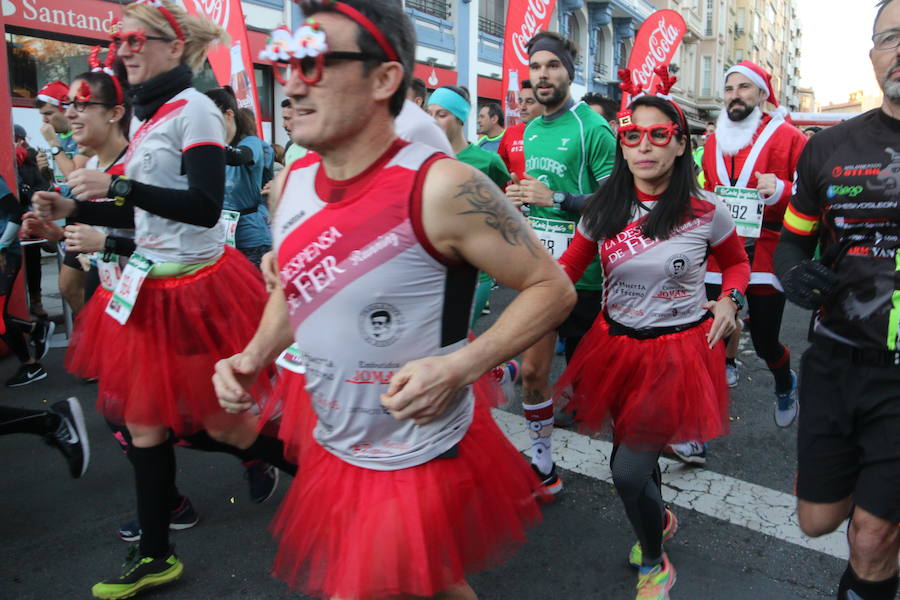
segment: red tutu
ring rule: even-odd
[[[361,600],[409,595],[429,597],[463,583],[466,574],[499,564],[526,540],[525,528],[541,519],[538,503],[541,485],[526,461],[505,438],[482,403],[476,405],[472,426],[458,446],[458,457],[435,459],[420,466],[392,471],[376,471],[351,465],[334,456],[312,440],[313,413],[307,402],[297,415],[304,423],[300,474],[294,481],[271,527],[280,544],[272,573],[304,593],[319,597]],[[295,384],[301,377],[289,376]]]
[[[79,315],[66,358],[66,369],[79,376],[99,379],[97,409],[105,418],[118,424],[130,423],[171,428],[180,436],[202,429],[230,429],[251,415],[228,415],[219,406],[211,380],[216,361],[242,351],[256,331],[267,298],[260,272],[236,250],[228,246],[217,262],[188,276],[145,280],[133,312],[124,326],[104,312],[112,293],[100,287]]]
[[[642,449],[660,449],[667,444],[695,440],[707,441],[728,431],[728,393],[725,378],[724,342],[717,344],[713,351],[709,349],[706,336],[712,325],[711,318],[691,329],[650,339],[638,340],[625,335],[610,335],[606,319],[601,314],[581,342],[566,370],[556,384],[554,397],[561,403],[570,398],[565,411],[575,411],[581,429],[598,432],[611,418],[615,443]]]

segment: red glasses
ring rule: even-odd
[[[168,42],[175,41],[171,38],[162,36],[153,36],[147,35],[145,31],[140,30],[125,32],[118,32],[110,34],[111,40],[120,48],[122,44],[126,44],[133,53],[139,53],[142,51],[146,41],[153,40]]]
[[[297,75],[305,84],[313,86],[320,82],[323,76],[325,66],[339,60],[354,60],[358,61],[375,60],[382,61],[377,55],[361,52],[334,51],[321,53],[314,57],[296,58],[292,57],[289,62],[292,73]],[[281,69],[285,67],[284,63],[273,63],[272,65],[276,80],[282,85],[287,85],[281,73]]]
[[[646,133],[651,144],[657,146],[664,146],[668,145],[674,135],[678,133],[678,128],[674,123],[670,122],[664,125],[660,124],[653,125],[649,127],[643,127],[633,124],[634,123],[619,128],[618,133],[622,144],[629,147],[635,147],[640,145]]]

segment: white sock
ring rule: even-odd
[[[531,451],[531,462],[544,474],[549,474],[553,466],[552,449],[552,432],[554,427],[553,398],[536,405],[523,405],[525,416],[528,422],[529,433],[532,442]]]

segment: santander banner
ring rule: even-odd
[[[510,104],[516,103],[519,89],[518,83],[529,78],[529,62],[525,44],[539,31],[547,29],[557,0],[509,0],[505,28],[503,62],[502,89],[506,91],[504,108],[509,116],[513,115]],[[517,73],[511,78],[510,76],[511,72]],[[518,115],[513,119],[518,123]]]
[[[258,98],[248,36],[240,0],[184,0],[184,6],[189,13],[207,18],[225,29],[231,38],[230,46],[220,45],[213,46],[209,51],[208,60],[220,85],[230,85],[235,92],[239,108],[250,108],[256,117],[257,135],[263,138]]]
[[[687,29],[684,19],[676,11],[665,9],[653,13],[642,25],[636,36],[627,67],[638,86],[646,92],[652,92],[659,81],[659,76],[653,71],[660,65],[669,65]],[[626,108],[631,100],[631,96],[623,92],[621,108]]]

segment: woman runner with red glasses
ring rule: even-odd
[[[658,459],[664,445],[686,439],[710,439],[726,432],[728,419],[726,382],[721,367],[725,349],[720,340],[731,331],[749,276],[749,263],[726,206],[713,195],[697,190],[692,164],[690,140],[684,116],[675,103],[658,96],[641,96],[620,116],[615,166],[609,179],[588,204],[573,241],[560,261],[573,282],[578,280],[595,255],[600,254],[605,283],[603,311],[578,348],[557,386],[557,396],[571,395],[569,406],[584,429],[599,430],[608,419],[613,421],[614,447],[611,464],[614,482],[639,541],[632,549],[628,562],[640,569],[636,594],[639,600],[666,599],[676,573],[662,550],[662,542],[675,533],[675,515],[663,506]],[[711,252],[724,269],[724,295],[716,302],[706,302],[704,282],[707,255]]]
[[[219,223],[225,188],[225,130],[221,113],[211,100],[191,86],[193,71],[202,66],[208,46],[224,37],[221,28],[204,19],[194,18],[169,0],[139,0],[124,7],[118,38],[118,55],[127,74],[134,115],[123,177],[88,168],[73,172],[68,181],[78,202],[51,192],[35,194],[37,213],[44,220],[71,216],[83,223],[120,227],[134,223],[136,248],[114,291],[98,290],[79,320],[91,324],[91,332],[73,339],[68,352],[79,360],[69,362],[79,376],[99,378],[98,410],[107,420],[127,426],[133,444],[127,455],[134,468],[138,515],[142,535],[119,574],[93,586],[92,595],[101,598],[127,598],[149,587],[177,580],[184,568],[167,539],[175,477],[175,463],[172,434],[181,437],[203,431],[242,450],[247,458],[262,459],[292,473],[295,469],[284,462],[281,442],[256,433],[253,416],[227,414],[217,403],[209,376],[217,359],[238,352],[251,338],[267,297],[258,271],[237,250],[225,245],[225,228]],[[97,198],[111,198],[115,202],[89,202]]]

